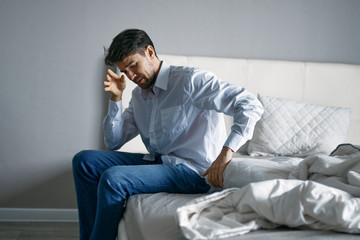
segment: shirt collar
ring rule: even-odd
[[[170,65],[169,65],[164,62],[162,62],[159,72],[157,76],[155,84],[153,88],[153,92],[154,92],[156,96],[159,93],[160,89],[166,91],[168,86],[168,79],[170,71]],[[149,94],[153,95],[154,94],[150,91],[146,89],[142,89],[141,94],[146,97],[147,97],[151,96]]]

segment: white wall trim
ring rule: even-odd
[[[37,208],[0,208],[0,222],[9,221],[13,221],[20,222],[18,221],[48,222],[78,222],[78,209],[59,209]]]

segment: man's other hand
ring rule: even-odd
[[[223,173],[227,165],[228,165],[232,158],[233,152],[230,148],[224,146],[221,152],[217,158],[212,164],[205,172],[202,176],[208,176],[208,183],[215,187],[222,187],[223,185]]]

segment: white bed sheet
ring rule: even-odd
[[[229,194],[234,189],[228,189],[221,193],[205,194],[171,194],[167,193],[147,194],[136,195],[129,198],[125,214],[119,225],[118,240],[131,240],[154,239],[158,240],[197,239],[192,236],[184,237],[177,219],[176,212],[179,208],[193,204],[192,201],[204,202],[210,196],[218,194]],[[304,161],[300,158],[280,157],[253,157],[236,155],[231,162],[224,173],[224,186],[227,188],[249,186],[249,183],[258,184],[263,184],[263,181],[274,179],[286,179],[291,175],[299,173],[299,167],[311,166],[307,164],[298,164]],[[280,227],[272,230],[258,230],[242,235],[237,234],[225,236],[221,239],[265,239],[268,234],[277,239],[287,239],[291,237],[295,239],[354,239],[359,238],[359,235],[344,234],[328,231],[324,227],[322,231],[308,230],[299,230]],[[293,180],[276,180],[277,184],[272,183],[275,188],[286,189],[299,187],[305,181]],[[286,184],[282,186],[282,181],[287,182],[292,182],[292,187]],[[207,236],[198,239],[219,239]],[[283,224],[273,224],[271,228],[278,227]],[[258,229],[260,226],[253,226],[247,229]],[[312,182],[307,188],[311,193]],[[197,206],[192,214],[196,214],[197,209],[201,209]],[[271,184],[266,187],[271,193]],[[207,201],[210,205],[215,202]],[[287,204],[294,204],[291,201]]]
[[[176,194],[158,193],[156,194],[144,194],[132,196],[127,207],[127,211],[119,226],[118,236],[118,240],[186,240],[181,231],[176,218],[176,210],[180,207],[193,200],[206,195],[194,195]],[[225,238],[227,240],[267,240],[271,239],[284,240],[292,239],[305,240],[352,240],[359,239],[359,235],[344,234],[331,231],[323,231],[307,229],[300,230],[280,227],[272,230],[266,230],[262,229],[248,233],[244,235],[236,236]]]
[[[199,198],[178,209],[178,219],[184,235],[189,239],[223,239],[235,236],[239,236],[261,228],[272,229],[281,226],[327,230],[360,234],[360,152],[349,155],[332,157],[325,155],[310,156],[305,159],[289,174],[289,178],[297,179],[281,179],[269,180],[248,184],[244,187],[228,189]]]
[[[179,240],[186,239],[182,234],[176,218],[176,210],[190,201],[209,194],[180,194],[158,193],[156,194],[143,194],[131,196],[128,200],[126,210],[124,216],[119,225],[118,240],[140,240],[144,239],[165,240]],[[244,186],[251,182],[255,182],[277,178],[286,178],[288,175],[302,159],[298,158],[276,157],[252,157],[245,155],[236,154],[224,174],[224,184],[225,188],[229,188],[240,183]],[[209,192],[211,192],[219,189],[214,189]]]
[[[119,225],[118,240],[146,240],[150,239],[159,240],[182,240],[186,239],[182,234],[176,218],[176,210],[180,207],[193,200],[205,195],[206,194],[181,194],[159,193],[154,194],[143,194],[131,196],[128,200],[125,213]]]

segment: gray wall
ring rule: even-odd
[[[103,149],[101,123],[106,110],[107,96],[102,90],[105,68],[103,64],[103,46],[108,46],[115,35],[126,28],[134,27],[146,30],[153,39],[159,53],[169,54],[310,61],[351,63],[360,65],[360,1],[354,0],[198,0],[175,1],[163,0],[150,1],[146,0],[125,1],[65,0],[0,0],[0,127],[1,131],[0,154],[0,207],[53,208],[72,208],[76,207],[71,171],[71,161],[74,154],[83,149]]]

